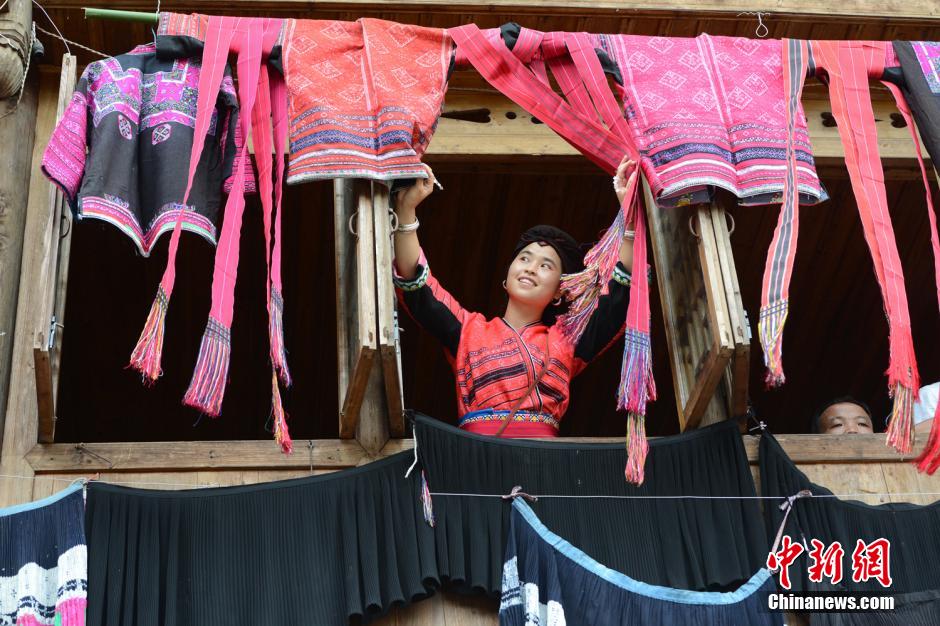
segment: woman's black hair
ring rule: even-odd
[[[814,434],[821,434],[820,419],[823,413],[829,408],[834,405],[844,403],[849,403],[854,404],[862,408],[874,424],[871,411],[868,405],[864,402],[850,395],[834,397],[819,407],[813,416],[810,423],[810,432]]]

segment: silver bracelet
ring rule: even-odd
[[[406,233],[417,231],[420,225],[420,222],[416,216],[415,221],[409,224],[399,224],[395,232]]]
[[[623,239],[628,240],[634,240],[635,238],[635,231],[633,230],[625,230],[623,237]]]

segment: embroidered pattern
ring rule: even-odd
[[[919,62],[924,75],[930,89],[933,94],[940,95],[940,42],[911,42],[912,47]]]
[[[642,156],[644,169],[660,207],[708,200],[711,187],[721,187],[735,194],[743,204],[764,204],[780,197],[785,179],[787,130],[783,106],[783,81],[781,41],[725,37],[670,38],[623,35],[600,35],[597,42],[619,65],[626,87],[623,92],[625,113]],[[816,174],[804,115],[800,110],[795,132],[801,201],[808,205],[828,198]],[[677,73],[676,63],[689,71]]]
[[[425,28],[365,18],[356,22],[288,20],[284,33],[283,60],[290,100],[290,156],[287,183],[294,184],[308,180],[343,177],[360,177],[378,180],[425,177],[420,158],[426,149],[441,111],[453,45],[448,35],[441,29]]]
[[[76,485],[41,501],[0,510],[0,539],[4,545],[17,547],[0,557],[0,624],[32,626],[84,626],[87,601],[87,553],[84,534],[84,506],[81,485]]]
[[[127,140],[133,140],[133,132],[131,124],[125,116],[119,113],[118,116],[118,126],[120,134]]]
[[[164,123],[154,129],[151,136],[151,141],[152,145],[156,145],[165,141],[170,138],[172,128],[168,123]]]

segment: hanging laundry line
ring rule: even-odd
[[[621,495],[599,494],[529,494],[522,492],[516,492],[508,494],[492,494],[445,492],[430,492],[430,496],[443,496],[510,499],[516,497],[529,497],[535,499],[563,498],[568,499],[614,499],[637,500],[773,500],[786,501],[790,496],[715,496],[693,495]],[[813,494],[806,497],[818,498],[854,499],[864,497],[906,497],[923,496],[940,497],[940,492],[910,492],[888,493]]]

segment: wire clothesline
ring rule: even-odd
[[[613,499],[636,500],[786,500],[789,496],[719,496],[682,494],[668,495],[624,495],[602,494],[520,494],[537,499]],[[125,486],[157,486],[182,487],[191,489],[218,488],[226,486],[218,483],[197,484],[191,483],[152,481],[118,481],[41,475],[30,476],[13,474],[0,474],[0,478],[8,478],[24,480],[36,480],[41,479],[72,484],[78,480]],[[877,497],[912,497],[927,496],[940,498],[940,492],[881,492],[877,493],[859,492],[857,493],[823,494],[811,494],[810,498],[827,498],[850,499]],[[444,492],[430,492],[430,496],[488,498],[498,498],[505,499],[514,494]]]
[[[534,499],[619,499],[652,500],[787,500],[789,496],[717,496],[695,495],[628,495],[594,494],[492,494],[446,492],[430,492],[431,496],[479,497],[486,498],[499,498],[506,499],[515,495],[528,496]],[[940,497],[940,492],[902,492],[827,494],[812,494],[806,497],[817,498],[827,498],[850,499],[865,497],[904,497],[923,496]]]

